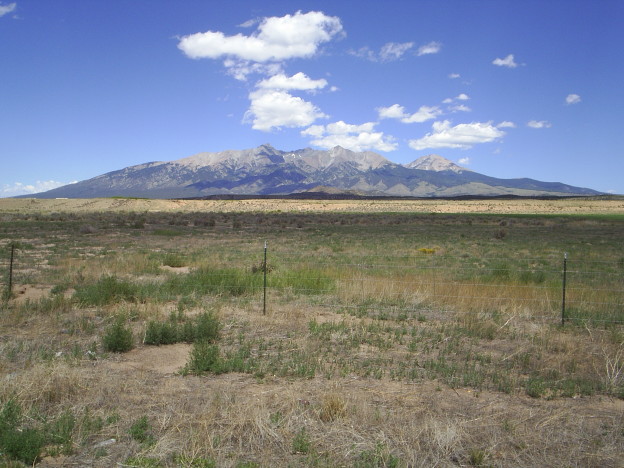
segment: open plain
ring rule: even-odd
[[[390,467],[519,466],[621,467],[624,447],[624,199],[604,198],[481,200],[163,200],[109,199],[77,200],[0,199],[0,285],[4,299],[0,311],[0,466],[256,467]]]

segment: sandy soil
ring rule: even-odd
[[[148,346],[134,349],[126,353],[117,356],[118,360],[105,363],[110,369],[124,370],[153,371],[162,374],[173,374],[181,370],[187,362],[191,345],[182,343],[163,346]]]
[[[463,200],[459,201],[437,200],[157,200],[139,199],[0,199],[0,213],[100,212],[104,211],[121,212],[315,212],[407,212],[523,214],[624,214],[624,198],[617,197],[613,199],[589,198],[572,198],[552,200],[521,199],[513,200]]]

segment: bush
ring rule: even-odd
[[[198,375],[200,374],[209,373],[220,374],[226,372],[224,360],[221,357],[219,348],[218,346],[207,341],[200,341],[194,343],[191,351],[189,360],[182,373],[188,374],[189,373]]]
[[[145,336],[144,343],[150,345],[161,345],[172,344],[178,342],[178,333],[175,324],[165,322],[165,323],[154,321],[150,321],[147,325]]]
[[[184,320],[184,317],[177,317],[172,314],[167,322],[150,321],[147,326],[144,343],[150,345],[163,345],[183,342],[192,343],[198,341],[216,342],[219,336],[220,326],[219,320],[211,313],[205,312],[190,320]]]
[[[147,416],[143,416],[132,424],[128,432],[131,437],[138,442],[142,444],[148,445],[152,445],[155,441],[154,437],[151,432],[151,427],[147,418]]]
[[[114,324],[109,327],[108,328],[102,340],[104,349],[110,352],[127,352],[133,348],[133,335],[131,329],[127,327],[122,319],[117,319]]]
[[[134,302],[138,300],[139,296],[139,290],[138,286],[126,281],[120,280],[115,276],[104,276],[97,282],[93,284],[78,287],[73,297],[81,303],[87,305],[101,306],[122,301]]]
[[[193,341],[206,341],[213,342],[218,340],[220,331],[220,324],[217,318],[213,314],[204,312],[198,316],[195,321],[195,327]]]
[[[20,461],[28,465],[34,465],[40,455],[41,450],[45,443],[45,438],[41,432],[33,428],[26,428],[20,427],[22,422],[22,411],[20,406],[12,400],[9,400],[2,408],[0,412],[0,452],[12,459]]]

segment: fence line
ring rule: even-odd
[[[495,313],[502,309],[516,308],[534,319],[568,322],[586,321],[617,324],[624,323],[624,266],[622,261],[576,259],[562,255],[557,259],[551,255],[545,258],[515,258],[450,256],[425,253],[413,255],[397,255],[329,253],[306,253],[281,250],[270,251],[266,242],[263,249],[254,255],[234,249],[223,252],[218,264],[248,277],[245,289],[249,294],[262,294],[261,307],[263,315],[273,307],[295,299],[311,306],[344,310],[361,310],[374,315],[381,313],[412,314],[439,314],[449,312],[457,313],[474,311]],[[54,286],[44,274],[54,269],[54,257],[48,252],[45,259],[36,249],[12,249],[10,243],[0,247],[0,291],[6,292],[16,285]],[[219,283],[217,294],[224,296],[240,287],[220,268],[214,267],[205,271],[204,280]]]

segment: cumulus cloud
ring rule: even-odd
[[[500,58],[496,58],[492,63],[497,66],[499,66],[511,68],[515,68],[519,65],[515,61],[514,56],[513,54],[509,54],[509,55],[502,59]]]
[[[417,112],[410,114],[406,112],[404,107],[397,104],[387,107],[381,107],[376,109],[380,119],[397,119],[404,123],[419,123],[434,119],[443,112],[436,106],[421,106]]]
[[[570,94],[566,97],[566,101],[565,99],[567,105],[577,104],[577,103],[581,102],[581,97],[577,94]]]
[[[252,129],[267,131],[284,127],[303,127],[308,126],[318,119],[328,117],[310,102],[291,94],[290,91],[303,91],[314,92],[327,86],[327,81],[323,79],[316,80],[309,78],[306,74],[299,72],[292,76],[287,76],[282,73],[272,76],[257,83],[255,90],[249,94],[251,104],[244,117],[244,122],[252,122]]]
[[[550,122],[546,121],[540,121],[532,120],[527,123],[528,127],[536,129],[549,128],[553,125]]]
[[[323,113],[313,104],[299,97],[292,95],[284,90],[272,89],[259,89],[250,93],[249,97],[251,102],[250,107],[245,114],[244,121],[252,123],[252,128],[257,130],[268,131],[285,127],[303,127],[311,125],[316,119],[329,117]]]
[[[417,53],[418,57],[419,56],[430,54],[435,54],[439,52],[441,50],[442,44],[438,42],[433,41],[429,43],[418,48]]]
[[[17,5],[15,2],[4,5],[0,5],[0,17],[1,17],[12,12],[16,10]]]
[[[466,157],[464,158],[460,158],[458,161],[459,164],[464,165],[469,165],[471,161],[470,162],[470,158]]]
[[[468,149],[477,144],[491,142],[501,138],[506,134],[495,126],[490,122],[481,123],[477,122],[452,126],[449,120],[434,122],[432,126],[432,132],[419,139],[409,141],[409,145],[412,149],[419,150],[430,148],[449,148]]]
[[[321,125],[314,125],[301,132],[301,136],[307,136],[315,138],[310,143],[314,146],[329,149],[338,146],[355,151],[375,150],[382,151],[394,151],[398,146],[393,137],[384,135],[383,132],[374,132],[375,123],[369,122],[359,125],[348,124],[343,121],[339,121],[325,126]]]
[[[287,76],[282,73],[274,75],[267,79],[260,81],[257,85],[258,88],[263,89],[300,90],[309,91],[313,91],[321,89],[327,86],[328,82],[324,79],[313,80],[303,73],[299,72],[292,76]]]
[[[195,59],[205,58],[216,59],[224,58],[226,67],[239,68],[235,76],[242,77],[247,69],[253,71],[258,69],[247,64],[265,64],[271,62],[280,62],[290,59],[311,57],[317,53],[321,44],[328,42],[342,31],[340,18],[328,16],[321,12],[313,12],[303,13],[299,11],[293,15],[263,18],[254,32],[249,35],[239,34],[228,36],[218,31],[210,31],[183,36],[179,41],[178,47],[187,57]],[[252,26],[254,22],[246,22],[244,26]]]
[[[499,128],[516,128],[516,124],[514,122],[508,121],[503,121],[496,126]]]
[[[457,73],[452,73],[448,75],[448,78],[451,79],[457,79],[461,77],[461,75]]]
[[[60,182],[52,180],[46,181],[37,181],[32,184],[25,184],[20,182],[16,182],[11,185],[3,185],[2,189],[0,189],[0,197],[9,197],[39,193],[54,189],[69,184],[65,182]],[[77,183],[75,181],[69,183]]]
[[[349,54],[374,62],[387,62],[399,60],[414,44],[413,42],[399,43],[389,42],[382,46],[379,52],[375,52],[375,51],[366,46],[356,50],[349,50]]]

